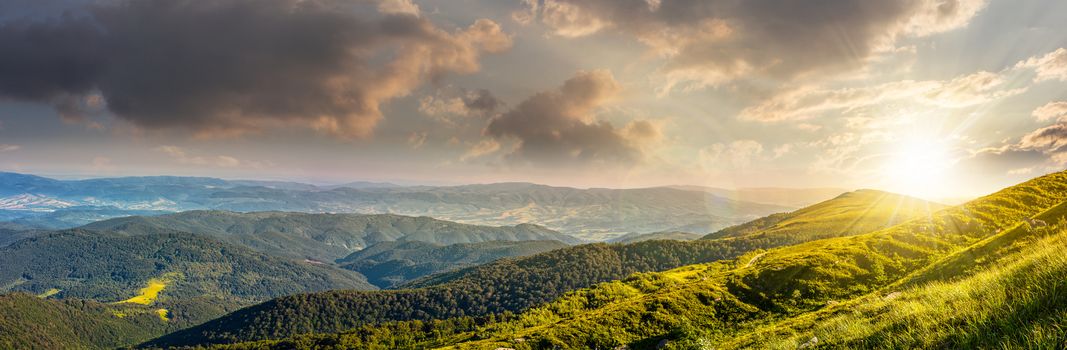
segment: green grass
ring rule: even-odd
[[[39,298],[45,299],[58,294],[62,291],[61,290],[56,288],[51,288],[44,292],[37,295],[38,299]]]
[[[879,293],[829,307],[825,310],[772,325],[717,346],[722,349],[743,348],[792,349],[815,338],[819,347],[888,349],[911,348],[995,348],[1060,349],[1067,341],[1067,255],[1062,253],[1067,247],[1067,231],[1058,228],[1059,233],[1025,245],[1025,249],[1003,256],[979,272],[949,281],[934,280],[894,292]]]
[[[476,349],[502,347],[521,349],[654,348],[666,339],[671,348],[724,347],[796,347],[817,337],[814,346],[910,348],[1039,347],[1063,342],[1059,331],[1064,316],[1067,263],[1055,254],[1065,249],[1063,234],[1046,239],[1048,228],[1034,229],[1019,223],[1032,216],[1057,223],[1067,212],[1067,172],[1038,178],[968,203],[870,233],[815,241],[761,252],[751,252],[734,260],[691,266],[660,273],[639,273],[621,281],[608,282],[574,292],[505,320],[454,328],[454,332],[422,333],[411,324],[391,324],[344,333],[300,336],[286,340],[235,345],[230,348],[303,348],[328,344],[366,348],[436,348]]]
[[[788,213],[776,214],[747,223],[727,228],[708,235],[703,239],[713,239],[739,237],[760,238],[793,237],[798,242],[866,233],[890,227],[918,217],[927,217],[946,206],[911,197],[873,190],[860,190],[843,194],[833,199],[826,201]]]

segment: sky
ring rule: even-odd
[[[185,175],[337,183],[360,180],[426,184],[453,184],[519,181],[578,187],[640,187],[683,184],[722,187],[813,187],[876,188],[931,198],[971,197],[1067,167],[1067,1],[1051,0],[379,0],[0,0],[0,170],[68,178],[137,175]]]

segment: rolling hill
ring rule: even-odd
[[[175,333],[154,341],[153,345],[186,345],[277,338],[303,333],[336,331],[368,324],[407,320],[424,320],[471,316],[476,317],[521,311],[553,300],[567,292],[604,282],[623,278],[637,272],[660,271],[686,265],[735,258],[752,251],[802,242],[816,234],[790,236],[776,235],[758,235],[686,242],[676,241],[648,241],[629,244],[590,244],[561,249],[521,258],[499,260],[488,264],[427,277],[402,286],[411,289],[385,292],[349,292],[341,291],[285,297],[247,308],[197,327]],[[809,210],[793,216],[804,225],[818,231],[828,221],[838,220],[833,216],[806,217],[810,213],[823,213]],[[880,196],[845,196],[819,204],[823,208],[835,207],[840,202],[843,208],[857,209],[853,204],[865,199],[876,199]],[[863,209],[875,207],[882,211],[891,210],[882,206],[898,205],[896,201],[874,201]],[[854,215],[863,219],[877,219],[873,226],[884,225],[883,217]],[[900,215],[926,216],[929,214],[904,211]],[[844,235],[848,231],[833,231]],[[366,310],[355,313],[351,310]]]
[[[343,268],[356,271],[366,276],[369,282],[381,288],[392,288],[418,278],[429,275],[487,263],[501,258],[525,256],[570,246],[558,241],[491,241],[475,243],[460,243],[447,245],[417,241],[392,241],[378,243],[336,261]]]
[[[820,346],[850,348],[1055,348],[1067,341],[1064,333],[1059,331],[1067,314],[1067,299],[1061,291],[1063,280],[1067,279],[1067,260],[1062,252],[1067,246],[1067,201],[1036,215],[1035,219],[1055,225],[1036,227],[1024,222],[949,255],[874,293],[831,305],[821,310],[776,322],[772,321],[723,343],[723,348],[780,347],[796,346],[816,339]]]
[[[942,205],[911,197],[874,190],[859,190],[842,194],[832,199],[788,213],[775,214],[743,224],[730,227],[707,235],[703,239],[713,239],[752,236],[801,238],[805,240],[810,240],[851,235],[870,232],[889,227],[914,218],[930,214],[946,207]]]
[[[84,229],[139,235],[173,230],[208,235],[233,244],[243,245],[264,253],[296,259],[309,259],[322,262],[331,262],[377,243],[395,241],[418,241],[444,244],[467,243],[492,241],[555,240],[570,243],[579,243],[575,238],[536,225],[524,224],[507,227],[493,227],[462,224],[424,217],[414,217],[386,214],[369,215],[355,214],[314,214],[283,212],[265,212],[239,213],[223,211],[188,211],[179,213],[159,216],[138,216],[112,219],[85,225]]]
[[[570,348],[791,348],[1013,348],[1017,347],[1056,348],[1062,345],[1062,316],[1067,306],[1060,283],[1067,272],[1067,263],[1059,252],[1066,247],[1067,172],[1044,176],[961,205],[870,233],[814,241],[762,252],[754,251],[735,260],[693,265],[658,273],[644,273],[570,293],[554,301],[513,316],[480,325],[460,319],[431,323],[404,322],[364,327],[351,332],[293,337],[285,340],[243,344],[228,348],[290,348],[323,343],[373,349],[389,343],[391,348],[485,348],[508,347],[517,349]]]
[[[48,293],[60,298],[75,298],[111,302],[128,301],[171,309],[174,319],[202,321],[234,308],[278,296],[331,289],[376,289],[358,273],[325,265],[295,262],[267,255],[242,247],[218,241],[205,236],[183,233],[162,233],[150,235],[129,235],[81,230],[70,230],[43,234],[22,240],[0,249],[0,285],[4,292],[20,291],[36,294]]]
[[[0,294],[0,349],[94,349],[117,348],[140,342],[181,326],[161,320],[153,308],[136,305],[111,305],[83,300],[60,300],[44,299],[24,293]]]

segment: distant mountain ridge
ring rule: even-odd
[[[799,208],[830,199],[851,190],[840,188],[792,188],[770,187],[756,187],[731,189],[712,187],[679,185],[681,186],[667,186],[671,188],[692,191],[701,191],[710,193],[720,197],[741,201],[779,205]]]
[[[146,217],[142,216],[118,218],[92,223],[81,228],[92,230],[116,232],[128,234],[147,234],[172,230],[209,235],[221,240],[245,246],[277,256],[331,262],[378,243],[394,241],[417,241],[442,244],[471,243],[491,241],[512,241],[553,240],[573,244],[582,242],[574,238],[540,226],[530,224],[496,227],[461,224],[425,217],[416,217],[387,214],[318,214],[283,212],[263,212],[241,213],[222,211],[187,211],[180,213]]]
[[[610,243],[632,243],[650,240],[670,240],[687,241],[701,238],[705,235],[695,233],[676,231],[666,231],[662,232],[658,232],[642,234],[638,233],[631,233],[616,237],[607,241]]]
[[[233,181],[211,178],[169,176],[113,178],[62,181],[37,176],[11,173],[0,173],[0,202],[25,203],[31,197],[37,211],[65,211],[67,207],[113,207],[119,210],[153,210],[174,212],[191,210],[270,211],[287,211],[329,213],[393,214],[430,217],[464,223],[497,226],[531,223],[591,240],[604,239],[612,235],[630,232],[656,232],[699,223],[704,233],[777,212],[788,211],[796,207],[750,202],[724,198],[706,191],[693,191],[671,188],[609,189],[583,189],[522,183],[510,183],[452,186],[418,186],[396,187],[385,184],[353,184],[337,186],[322,186],[285,182],[253,181]],[[0,206],[0,218],[16,219],[21,216],[34,216],[35,212],[26,209],[24,203],[6,209]],[[62,221],[48,221],[56,228],[74,227],[94,221],[89,218],[70,217]],[[113,217],[133,215],[115,212]]]

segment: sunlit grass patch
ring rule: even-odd
[[[56,295],[61,292],[61,290],[56,288],[52,288],[36,296],[43,299]]]
[[[161,291],[166,288],[166,283],[160,280],[153,279],[149,281],[148,285],[144,288],[140,289],[139,295],[122,301],[119,303],[132,303],[144,305],[152,304],[158,297]]]
[[[158,298],[161,292],[166,288],[169,283],[178,277],[180,277],[180,274],[174,273],[169,273],[157,278],[150,279],[146,287],[140,289],[138,295],[128,299],[118,302],[119,303],[131,303],[143,305],[149,305],[155,302]]]

